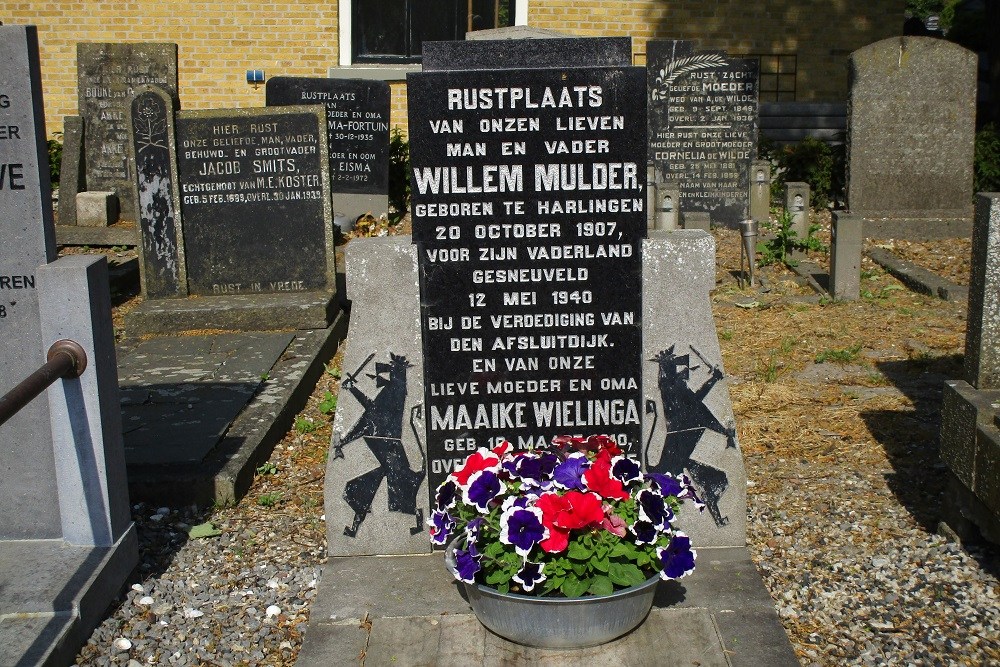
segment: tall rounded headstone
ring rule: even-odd
[[[977,54],[953,43],[929,37],[896,37],[873,43],[850,54],[850,93],[848,119],[848,180],[847,203],[851,213],[869,219],[889,218],[906,219],[971,219],[972,212]]]

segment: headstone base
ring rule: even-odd
[[[959,238],[972,237],[973,219],[970,211],[970,217],[952,218],[878,218],[864,216],[864,238],[889,238],[911,240],[924,240],[944,238]]]
[[[300,329],[324,329],[332,323],[340,308],[336,293],[303,292],[295,293],[240,294],[146,301],[126,315],[125,323],[129,336],[171,333],[188,330],[215,329],[233,331],[258,331]]]
[[[711,222],[711,218],[709,213],[699,212],[682,212],[680,215],[683,229],[688,230],[701,230],[706,232],[710,232]]]
[[[649,617],[633,632],[602,646],[570,650],[531,648],[512,643],[486,630],[476,619],[455,580],[446,571],[441,554],[416,556],[331,558],[324,570],[297,665],[308,667],[344,663],[344,657],[365,654],[369,663],[388,664],[404,655],[406,664],[525,665],[571,666],[587,662],[604,665],[646,664],[640,656],[661,656],[660,663],[712,666],[761,665],[788,667],[799,664],[770,597],[745,547],[698,549],[698,569],[680,582],[660,582]]]
[[[1000,411],[995,407],[1000,401],[1000,390],[979,390],[962,380],[945,381],[942,398],[941,457],[952,475],[943,512],[945,521],[961,537],[966,538],[975,531],[970,530],[970,524],[975,525],[983,538],[1000,545],[1000,448]]]
[[[137,246],[139,238],[139,231],[133,223],[120,223],[116,225],[105,227],[89,227],[62,225],[55,225],[56,241],[57,245],[78,246],[88,245],[93,246],[113,246],[117,245],[130,246]]]
[[[135,526],[131,527],[110,547],[74,546],[60,540],[28,540],[0,541],[0,665],[63,665],[72,663],[80,648],[103,617],[138,562],[138,541]]]

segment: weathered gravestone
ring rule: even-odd
[[[61,159],[59,189],[58,225],[71,226],[77,224],[77,216],[76,199],[77,193],[86,190],[85,175],[83,167],[83,119],[79,116],[66,116],[63,123],[63,150]]]
[[[389,127],[390,89],[387,82],[358,80],[295,77],[272,77],[266,83],[266,105],[273,106],[323,104],[326,110],[326,122],[329,158],[329,170],[333,209],[336,216],[345,216],[351,227],[357,218],[367,213],[379,216],[388,212]]]
[[[1,26],[0,35],[0,125],[5,129],[0,144],[0,281],[0,397],[46,362],[46,352],[57,340],[72,339],[88,360],[78,377],[58,380],[44,393],[31,400],[0,427],[0,463],[5,477],[0,497],[0,664],[68,664],[137,563],[137,538],[129,517],[117,397],[114,338],[105,258],[74,256],[51,262],[55,256],[37,37],[35,26]]]
[[[977,194],[972,245],[973,249],[963,379],[946,381],[943,394],[941,437],[941,457],[948,468],[948,487],[943,515],[945,520],[963,539],[974,538],[977,531],[992,542],[1000,544],[1000,412],[997,407],[1000,402],[1000,280],[1000,193]]]
[[[732,227],[749,217],[749,175],[751,161],[756,158],[756,141],[758,126],[758,65],[756,61],[730,57],[722,52],[695,52],[691,41],[654,41],[647,42],[647,82],[649,93],[649,159],[655,163],[657,181],[674,180],[681,184],[681,212],[710,213],[712,223]]]
[[[923,37],[897,37],[876,42],[850,54],[850,90],[847,144],[847,207],[853,215],[865,218],[866,236],[923,237],[967,235],[971,229],[977,54],[946,40]]]
[[[333,555],[421,553],[429,550],[420,522],[427,516],[429,493],[469,452],[504,437],[521,449],[562,434],[610,434],[653,470],[690,473],[708,500],[709,512],[689,519],[702,545],[745,544],[743,469],[706,295],[714,280],[714,248],[709,236],[694,231],[646,241],[645,84],[641,68],[581,68],[427,72],[408,78],[415,250],[386,239],[376,247],[355,241],[347,248],[348,286],[355,335],[345,357],[345,393],[339,401],[326,487],[329,538]]]
[[[85,172],[87,191],[112,191],[119,197],[122,214],[131,216],[135,210],[134,177],[129,159],[128,113],[127,102],[135,88],[144,84],[154,84],[165,89],[173,96],[177,96],[177,45],[172,43],[78,43],[77,48],[78,96],[79,115],[84,119]]]
[[[133,215],[140,228],[139,256],[142,267],[140,276],[144,298],[151,299],[186,296],[188,292],[175,153],[172,149],[175,144],[174,125],[175,99],[163,89],[146,83],[136,89],[128,104],[128,127],[132,138],[130,155],[135,166],[136,184],[136,210]]]
[[[175,113],[173,142],[168,131],[166,143],[175,153],[171,160],[159,150],[138,164],[149,173],[139,181],[154,208],[143,210],[144,286],[151,287],[155,273],[162,296],[192,295],[193,299],[148,299],[127,318],[137,330],[151,333],[187,328],[262,330],[287,328],[322,329],[330,324],[339,307],[335,300],[336,277],[324,108],[313,105],[262,109],[221,109]],[[180,201],[180,215],[166,210],[173,187],[154,176],[171,168],[176,163],[176,188]],[[147,91],[136,97],[136,115],[156,103],[157,113],[165,112],[166,96],[150,97]],[[135,143],[138,157],[146,140],[136,126]]]

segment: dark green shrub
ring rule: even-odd
[[[62,132],[54,132],[52,138],[48,139],[47,143],[50,174],[50,180],[52,184],[57,184],[60,179],[61,164],[63,148],[62,137]]]
[[[388,194],[390,207],[389,216],[389,222],[393,225],[398,223],[405,215],[408,209],[410,197],[410,162],[408,141],[399,128],[395,127],[391,130],[390,141],[390,149]]]
[[[758,158],[772,162],[771,202],[778,207],[784,206],[783,196],[784,184],[788,182],[804,182],[810,185],[810,204],[816,208],[822,208],[842,197],[845,185],[845,147],[843,143],[830,145],[816,138],[808,137],[796,144],[781,145],[760,134],[758,144]]]
[[[975,137],[974,160],[974,192],[1000,192],[1000,133],[995,124],[990,123],[977,133]]]

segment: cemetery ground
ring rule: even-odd
[[[774,266],[761,269],[766,287],[742,290],[737,283],[739,236],[734,230],[717,230],[717,284],[712,301],[748,476],[749,548],[802,664],[980,664],[1000,662],[1000,552],[994,547],[961,545],[937,534],[944,467],[938,456],[941,382],[961,375],[966,305],[912,292],[868,259],[864,260],[860,301],[835,303],[813,292],[792,271]],[[80,652],[77,664],[291,665],[298,654],[320,571],[328,564],[322,493],[332,414],[331,398],[338,393],[340,347],[293,426],[258,472],[250,492],[234,506],[210,508],[133,506],[140,539],[139,577]],[[969,240],[914,242],[869,241],[957,283],[968,284]],[[139,297],[124,292],[117,298],[116,324]],[[346,664],[363,664],[364,656],[344,656]]]

